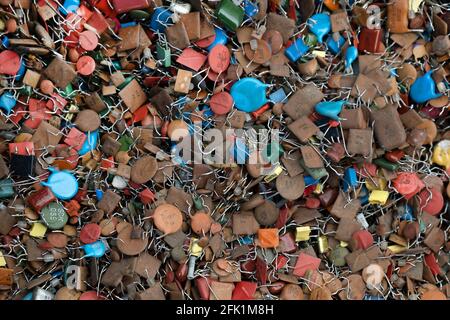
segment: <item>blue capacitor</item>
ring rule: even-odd
[[[307,24],[311,32],[316,35],[319,43],[323,43],[323,37],[328,34],[331,30],[331,21],[329,15],[323,13],[319,13],[312,16],[307,20]]]
[[[47,181],[48,182],[41,182],[41,185],[45,186],[50,188],[55,197],[61,200],[69,200],[73,198],[77,194],[79,186],[78,187],[78,182],[74,175],[69,171],[65,170],[59,171],[53,167],[49,167],[49,171],[51,171],[51,173]]]
[[[244,237],[239,237],[239,241],[241,245],[249,245],[253,243],[253,241],[254,241],[252,236],[248,235]]]
[[[357,176],[356,172],[357,171],[353,168],[350,167],[346,169],[344,173],[343,186],[343,191],[346,192],[347,192],[349,188],[355,188],[358,184]]]
[[[96,196],[98,201],[102,201],[101,200],[103,197],[104,192],[100,189],[96,189],[95,192],[96,192]]]
[[[416,79],[416,80],[412,85],[410,89],[410,96],[414,102],[419,103],[424,103],[431,99],[439,98],[442,94],[436,91],[436,85],[432,77],[432,71],[428,71],[427,73],[420,77]]]
[[[9,38],[6,36],[4,36],[3,38],[2,36],[1,43],[5,48],[9,48],[10,44]]]
[[[317,180],[312,177],[308,175],[305,175],[304,178],[304,182],[306,187],[313,185],[315,185],[319,183],[319,180]]]
[[[352,46],[348,47],[345,53],[345,67],[348,71],[350,69],[353,62],[357,59],[358,55],[358,51],[356,47],[355,46]]]
[[[154,11],[149,24],[150,29],[156,32],[161,32],[161,33],[165,32],[166,28],[167,28],[167,24],[172,23],[171,16],[172,16],[172,12],[167,8],[161,7],[157,7]]]
[[[224,30],[223,30],[216,27],[214,29],[216,37],[215,38],[215,39],[211,45],[207,47],[207,50],[210,51],[217,45],[219,44],[226,45],[228,41],[228,38]]]
[[[360,190],[359,196],[358,198],[360,201],[361,205],[365,205],[365,204],[369,203],[369,193],[366,187],[363,185]]]
[[[89,257],[98,258],[102,257],[105,253],[106,251],[106,247],[103,241],[99,240],[93,243],[87,244],[83,246],[82,247],[85,252],[85,257]]]
[[[9,92],[4,92],[0,97],[0,109],[3,109],[7,115],[8,115],[15,106],[17,102],[17,101],[13,94]]]
[[[410,205],[406,204],[405,205],[398,207],[398,209],[397,210],[400,216],[400,220],[411,221],[413,221],[414,220],[412,207]]]
[[[252,17],[256,15],[259,12],[257,4],[253,1],[248,0],[244,0],[244,9],[245,15],[249,16],[247,17]]]
[[[97,142],[98,138],[98,130],[94,130],[96,131],[86,133],[87,137],[81,148],[78,152],[79,155],[82,156],[87,153],[95,149],[96,147]]]
[[[328,49],[335,55],[339,53],[341,50],[341,49],[345,42],[345,40],[340,34],[338,40],[336,42],[332,36],[328,37],[326,44],[327,42],[327,45]]]
[[[234,83],[230,91],[231,96],[232,96],[235,103],[235,107],[239,110],[246,112],[252,112],[257,110],[266,103],[268,102],[266,95],[266,89],[268,85],[255,78],[244,78]]]
[[[295,40],[293,44],[292,44],[285,50],[285,54],[288,59],[292,62],[296,62],[299,59],[304,55],[305,55],[309,48],[304,42],[302,38],[299,38]]]
[[[137,25],[137,22],[133,21],[129,22],[123,23],[121,23],[120,27],[123,28],[135,26]]]
[[[339,115],[346,101],[342,100],[340,101],[327,101],[318,103],[315,107],[315,111],[319,114],[334,120],[338,121],[340,120]]]
[[[14,77],[15,82],[16,81],[20,81],[23,77],[25,74],[26,70],[26,66],[24,61],[25,60],[21,58],[20,63],[20,67],[17,73]]]
[[[60,7],[59,10],[63,15],[67,15],[69,13],[76,13],[80,5],[80,0],[65,0],[63,6],[64,7]]]
[[[33,300],[33,292],[30,292],[26,294],[21,300]]]
[[[285,102],[285,101],[287,97],[283,89],[284,88],[281,88],[271,93],[269,96],[270,101],[274,103],[278,103]]]

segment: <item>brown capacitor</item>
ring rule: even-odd
[[[408,18],[409,0],[392,0],[387,6],[387,27],[390,32],[395,33],[404,33],[409,32],[408,25]]]
[[[371,121],[374,121],[374,129],[375,137],[379,145],[383,148],[389,151],[390,150],[401,147],[405,143],[406,139],[406,133],[401,121],[398,113],[394,105],[389,105],[382,109],[372,111],[371,116]]]

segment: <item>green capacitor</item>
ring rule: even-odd
[[[338,246],[330,252],[330,259],[333,264],[338,267],[342,267],[346,265],[346,263],[345,256],[349,254],[349,250],[347,248]]]
[[[204,208],[203,207],[201,199],[198,197],[194,198],[193,200],[196,210],[200,210]]]
[[[383,158],[379,158],[374,160],[373,159],[373,163],[383,168],[391,171],[395,171],[398,170],[399,166],[399,164],[393,163]]]
[[[129,150],[131,146],[134,142],[132,138],[126,135],[123,135],[118,141],[120,142],[121,146],[119,150],[122,151],[127,151]]]
[[[63,90],[65,91],[60,91],[61,96],[65,98],[71,98],[71,97],[73,93],[74,92],[73,87],[71,83],[69,83],[65,89]]]
[[[316,45],[317,43],[317,38],[314,34],[310,33],[308,33],[304,38],[304,42],[307,46],[312,47]]]
[[[171,53],[169,48],[167,47],[169,46],[164,46],[160,43],[158,43],[156,47],[156,52],[158,60],[160,60],[162,63],[164,67],[170,67],[171,65]]]
[[[113,63],[112,64],[115,70],[122,70],[122,65],[121,67],[120,61],[116,60],[115,60],[111,62]]]
[[[62,204],[56,202],[52,202],[45,207],[41,210],[41,217],[44,222],[50,230],[55,230],[63,228],[66,224],[68,220],[68,216]]]
[[[129,77],[125,78],[125,79],[121,84],[116,87],[120,90],[121,90],[127,86],[134,78],[135,77],[130,76],[132,77]]]
[[[0,180],[0,198],[6,198],[10,197],[14,195],[13,185],[13,181],[10,179]]]
[[[299,161],[300,164],[309,175],[316,180],[318,180],[328,175],[328,173],[325,168],[310,168],[306,166],[302,158]]]
[[[104,60],[104,57],[102,53],[100,52],[102,51],[96,51],[91,55],[94,60],[99,63],[103,60]]]
[[[134,20],[145,20],[151,17],[151,14],[143,10],[133,10],[129,12],[129,14],[130,18]]]
[[[224,26],[232,31],[234,31],[242,24],[244,16],[244,11],[241,7],[234,4],[232,0],[222,0],[218,8],[216,13],[218,18]]]
[[[20,88],[20,93],[27,96],[31,96],[32,92],[32,87],[30,86],[25,85],[21,90]]]

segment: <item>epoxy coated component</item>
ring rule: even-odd
[[[416,79],[416,80],[412,85],[410,89],[410,97],[417,103],[424,103],[432,99],[439,98],[443,94],[436,92],[436,85],[432,77],[432,71],[428,71],[425,75]]]
[[[327,101],[318,103],[315,107],[315,111],[319,114],[334,120],[338,121],[340,120],[339,115],[343,107],[346,103],[346,101],[341,100],[343,101]]]
[[[42,185],[50,188],[55,197],[61,200],[70,200],[75,196],[78,191],[78,182],[74,175],[70,172],[65,170],[61,171],[58,171],[54,168],[50,167],[49,170],[52,172],[48,178],[47,182],[41,182]]]
[[[319,13],[312,16],[308,19],[307,24],[311,32],[316,35],[319,43],[323,43],[323,37],[328,34],[331,30],[331,22],[329,14]]]
[[[252,112],[257,110],[266,103],[268,102],[266,95],[266,91],[267,85],[263,83],[259,80],[254,78],[244,78],[236,82],[235,82],[231,89],[230,93],[233,98],[235,105],[237,109],[246,112]]]

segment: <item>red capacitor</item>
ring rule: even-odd
[[[373,53],[378,53],[381,47],[382,31],[381,29],[373,29],[363,28],[359,36],[359,46],[358,48],[361,52],[366,51]]]
[[[279,254],[276,260],[276,270],[278,270],[284,267],[288,263],[289,259],[285,256],[281,254]]]
[[[237,283],[233,292],[232,296],[232,300],[254,300],[253,296],[256,291],[257,286],[257,282],[242,281]]]
[[[420,191],[425,186],[421,179],[417,175],[416,173],[406,172],[400,172],[397,176],[393,181],[393,186],[399,193],[403,195],[408,199]]]
[[[254,272],[256,269],[256,261],[254,260],[248,260],[246,261],[241,263],[241,270],[247,272]]]
[[[297,248],[294,238],[291,233],[285,233],[285,234],[279,237],[279,245],[278,247],[280,252],[285,252],[289,253],[291,252],[295,252]]]
[[[312,197],[308,197],[306,200],[306,204],[305,204],[307,208],[312,209],[316,209],[320,207],[320,200],[316,198]]]
[[[434,276],[442,272],[437,262],[433,253],[429,253],[431,254],[425,255],[425,263],[429,268]]]
[[[286,223],[289,217],[289,210],[287,206],[285,206],[280,209],[278,218],[275,224],[275,227],[279,229],[283,227]]]
[[[258,257],[256,259],[256,275],[255,273],[256,278],[260,281],[262,285],[265,285],[267,281],[268,275],[268,267],[265,261],[262,259]]]
[[[147,188],[140,192],[139,195],[140,199],[143,204],[148,204],[154,201],[155,200],[155,196],[153,192],[149,189]]]
[[[85,225],[84,225],[80,232],[80,236],[79,236],[81,241],[86,244],[92,243],[98,240],[101,234],[101,229],[99,225],[94,223],[90,223]]]
[[[195,278],[195,286],[198,290],[199,293],[202,300],[209,300],[210,296],[210,288],[209,290],[210,282],[211,282],[209,278],[205,277],[199,277]]]
[[[421,210],[426,212],[431,215],[438,215],[444,207],[444,200],[443,196],[441,192],[435,188],[425,189],[420,192],[418,196],[419,198],[419,206]]]
[[[146,0],[113,0],[113,6],[117,14],[120,14],[134,10],[143,9],[149,8],[150,6],[149,2]]]
[[[302,252],[298,257],[297,260],[296,264],[294,268],[293,274],[299,277],[303,277],[308,270],[314,270],[318,269],[319,265],[320,265],[321,259],[311,256]]]
[[[28,197],[27,201],[33,208],[36,212],[40,212],[40,210],[48,204],[56,200],[55,196],[53,194],[49,188],[45,187]]]
[[[356,246],[355,250],[362,249],[366,249],[370,247],[373,243],[373,237],[369,231],[365,230],[360,230],[353,233],[352,238],[355,242]]]
[[[402,157],[403,159],[404,153],[402,150],[394,150],[392,151],[386,152],[384,156],[388,161],[395,163],[401,160]]]

